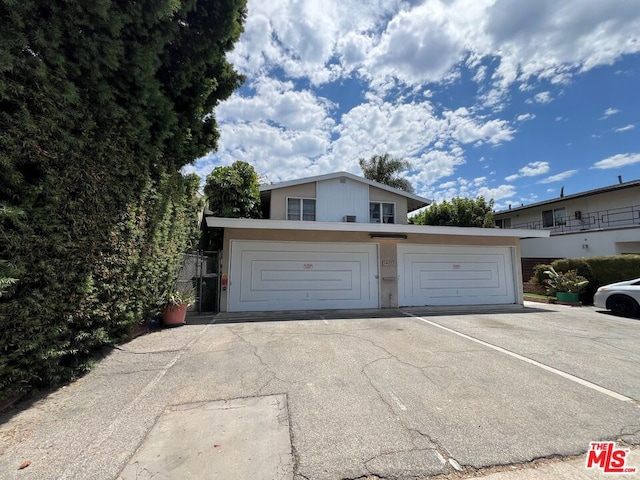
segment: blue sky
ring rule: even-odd
[[[533,2],[518,0],[369,0],[249,0],[244,34],[229,58],[247,78],[246,84],[216,110],[221,136],[218,149],[186,169],[205,176],[216,166],[243,160],[252,164],[267,183],[339,171],[361,174],[357,159],[387,153],[409,160],[413,167],[405,173],[418,194],[438,201],[456,196],[494,198],[497,209],[556,197],[563,186],[565,195],[616,183],[618,174],[626,181],[640,177],[640,0],[537,0]]]

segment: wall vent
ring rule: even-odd
[[[343,218],[344,223],[345,222],[354,223],[356,222],[356,216],[354,215],[345,215]]]

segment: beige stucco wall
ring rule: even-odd
[[[393,202],[396,206],[396,224],[407,224],[407,201],[406,197],[371,186],[369,188],[369,201]]]
[[[275,220],[286,220],[286,201],[287,197],[307,198],[316,198],[316,183],[314,182],[304,184],[278,189],[272,190],[271,194],[270,211],[270,219]]]
[[[519,290],[522,280],[520,261],[519,239],[511,237],[493,237],[417,234],[408,234],[406,239],[390,239],[370,238],[368,232],[303,231],[286,230],[231,229],[227,228],[224,233],[224,245],[222,255],[222,276],[229,274],[229,258],[232,240],[266,241],[317,242],[351,242],[374,243],[379,245],[379,278],[380,304],[381,308],[397,308],[398,300],[397,243],[416,244],[490,246],[504,246],[515,247],[516,255],[514,268],[516,273],[515,283],[516,287],[516,303],[522,303],[522,295]],[[222,290],[220,301],[220,311],[227,311],[227,292]],[[387,266],[382,266],[387,262],[391,263]]]

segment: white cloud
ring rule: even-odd
[[[544,91],[546,92],[541,92],[537,94],[532,98],[534,99],[529,99],[525,102],[529,104],[535,103],[540,104],[546,104],[550,103],[553,99],[550,92],[548,91]]]
[[[519,178],[526,177],[530,177],[544,174],[549,171],[550,167],[548,162],[536,161],[538,162],[531,162],[519,169],[518,173],[509,176],[505,178],[506,181],[511,182]]]
[[[466,151],[480,145],[498,146],[515,138],[518,124],[536,118],[531,112],[501,120],[497,112],[505,111],[510,92],[540,92],[531,100],[539,104],[549,103],[575,75],[602,65],[610,65],[624,55],[640,51],[637,33],[640,29],[640,9],[632,2],[603,2],[599,0],[579,0],[523,2],[519,0],[457,0],[435,1],[373,0],[366,2],[351,0],[249,0],[244,34],[229,57],[239,71],[247,76],[249,87],[222,104],[215,110],[221,133],[218,154],[205,157],[193,168],[205,174],[216,164],[227,164],[239,158],[249,161],[274,181],[338,170],[358,171],[357,158],[385,152],[407,158],[417,166],[412,182],[424,192],[441,179],[453,176],[466,159]],[[435,104],[434,95],[443,84],[452,85],[465,75],[476,82],[477,96],[467,104]],[[350,103],[346,112],[326,98],[344,82],[361,82],[348,100],[364,98],[363,102]],[[605,118],[618,112],[612,106],[605,111]],[[327,88],[320,95],[316,87],[321,85]],[[269,79],[276,76],[289,81]]]
[[[632,51],[638,51],[639,43],[628,40],[635,38],[639,23],[640,11],[634,2],[619,2],[612,4],[595,0],[588,1],[574,0],[559,2],[548,0],[524,3],[519,0],[497,0],[488,9],[486,31],[490,32],[494,48],[501,47],[501,68],[509,76],[517,76],[524,80],[533,77],[542,77],[552,81],[559,76],[564,82],[573,71],[587,71],[598,65],[609,65],[622,54]]]
[[[546,184],[561,181],[570,177],[576,174],[578,172],[577,168],[572,170],[568,170],[555,175],[550,176],[544,179],[537,182],[537,183],[542,184]]]
[[[473,70],[476,81],[486,80],[490,73],[482,62],[482,58],[496,58],[499,66],[491,75],[502,89],[516,81],[523,88],[530,87],[537,77],[553,84],[566,84],[575,73],[610,64],[623,55],[640,51],[640,43],[632,41],[640,27],[640,12],[633,2],[618,2],[612,5],[596,0],[539,1],[522,4],[521,0],[450,0],[446,2],[401,2],[397,0],[382,0],[367,2],[343,0],[273,0],[269,2],[250,0],[244,35],[230,58],[245,73],[257,74],[272,65],[280,66],[293,77],[306,77],[318,84],[356,72],[376,83],[389,76],[409,85],[449,78],[458,63],[464,61]]]
[[[609,107],[609,108],[606,109],[603,115],[600,119],[605,119],[620,112],[620,110]]]
[[[483,196],[487,201],[492,199],[497,202],[497,201],[514,197],[516,193],[515,187],[511,185],[501,185],[494,188],[485,187],[481,187],[478,191],[478,195]]]
[[[285,128],[305,130],[331,128],[334,122],[329,115],[329,110],[333,107],[330,102],[317,96],[309,90],[294,90],[292,83],[261,77],[252,84],[257,93],[250,97],[243,97],[237,94],[221,104],[216,110],[217,118],[220,123],[231,122],[244,122],[267,121],[273,122]]]
[[[615,132],[623,132],[631,130],[635,128],[635,125],[633,124],[629,124],[625,126],[620,128],[614,129]]]
[[[623,167],[640,163],[640,153],[628,153],[624,154],[618,154],[604,159],[595,163],[590,169],[610,169]]]
[[[455,187],[457,184],[457,182],[455,181],[451,181],[440,184],[438,187],[440,189],[447,189]]]
[[[417,193],[425,196],[429,198],[437,198],[437,190],[434,191],[430,186],[441,179],[451,175],[455,172],[456,167],[465,163],[465,160],[461,149],[457,148],[449,152],[436,150],[432,150],[422,155],[414,164],[417,171],[406,176],[414,185],[418,185]]]
[[[517,116],[516,119],[516,121],[521,122],[523,122],[535,119],[536,118],[535,114],[529,113],[525,113],[527,114],[522,114]]]
[[[457,197],[472,198],[476,198],[481,195],[488,201],[492,199],[496,202],[497,207],[498,201],[514,197],[516,193],[515,188],[510,185],[502,185],[492,188],[486,185],[487,180],[486,177],[478,177],[471,180],[459,177],[457,179],[440,184],[432,191],[429,198],[439,202]]]
[[[531,162],[526,165],[519,170],[520,175],[528,177],[533,176],[544,174],[549,171],[549,163],[547,162],[537,161],[539,162]]]
[[[481,118],[474,118],[466,108],[460,108],[454,111],[445,111],[443,115],[448,121],[453,130],[452,135],[455,139],[464,144],[474,143],[478,142],[483,143],[489,143],[495,145],[512,140],[515,132],[505,120],[494,119],[483,122]]]

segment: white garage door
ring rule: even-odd
[[[513,266],[512,248],[506,247],[412,245],[398,245],[399,306],[499,304],[515,304],[515,278]]]
[[[231,241],[230,280],[228,302],[228,311],[254,311],[371,308],[378,308],[377,244],[342,243],[267,242]]]

